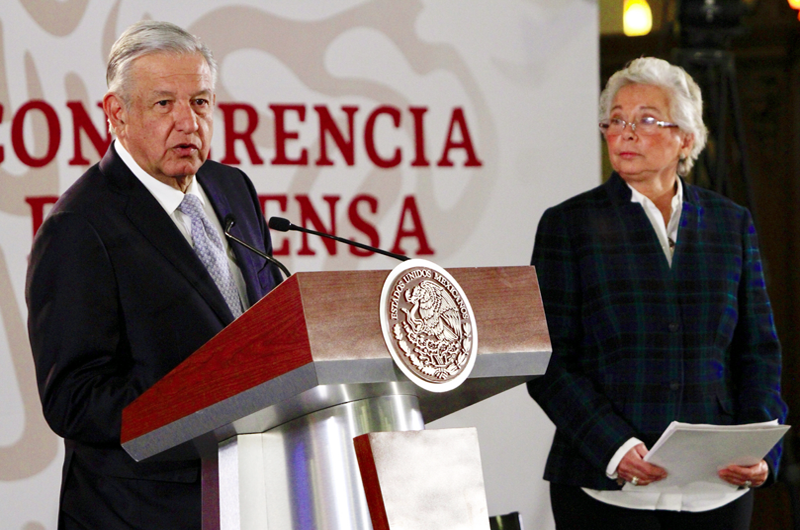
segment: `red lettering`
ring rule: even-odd
[[[274,165],[308,165],[308,156],[307,149],[301,148],[299,158],[289,159],[286,154],[286,140],[295,140],[299,138],[299,133],[295,131],[287,131],[285,125],[285,111],[292,111],[297,112],[300,124],[305,121],[305,106],[301,105],[269,105],[275,116],[274,128],[275,130],[275,155],[271,162]]]
[[[365,236],[367,240],[366,244],[380,249],[381,238],[377,228],[370,218],[379,212],[379,200],[375,196],[367,194],[357,194],[350,200],[347,210],[347,217],[356,234],[349,239],[362,244]],[[435,254],[434,250],[430,247],[416,201],[415,196],[406,196],[403,201],[400,217],[392,252],[408,255],[401,247],[404,239],[413,238],[417,239],[418,248],[416,254],[422,256]],[[291,197],[299,207],[300,226],[336,236],[337,207],[342,197],[338,195],[326,195],[321,198],[327,203],[328,217],[331,223],[327,227],[307,194],[299,194]],[[290,196],[277,194],[275,195],[259,195],[260,204],[265,216],[269,217],[267,203],[273,202],[281,214],[287,212]],[[277,256],[284,256],[292,254],[290,250],[290,238],[284,238],[277,249],[278,241],[273,237],[273,253]],[[313,256],[317,254],[308,243],[308,234],[302,233],[301,246],[295,255],[304,256]],[[333,256],[337,254],[336,242],[330,239],[322,238],[328,255]],[[373,255],[370,251],[350,246],[349,250],[352,255],[359,257],[367,257]]]
[[[310,166],[309,148],[302,145],[319,145],[319,155],[313,163],[319,166],[332,166],[342,162],[348,166],[355,166],[357,141],[362,138],[355,128],[355,118],[359,106],[340,106],[340,115],[336,117],[326,105],[312,106],[319,120],[317,137],[302,141],[301,128],[305,125],[307,106],[303,104],[270,104],[274,117],[274,156],[268,163],[277,166]],[[49,164],[57,155],[61,140],[61,126],[53,106],[42,100],[30,100],[17,110],[12,119],[11,140],[13,150],[21,163],[36,168]],[[260,118],[257,109],[249,103],[230,102],[218,104],[223,117],[224,152],[220,163],[238,165],[248,162],[254,165],[262,165],[266,162],[260,155],[254,136],[258,130]],[[399,141],[393,146],[384,138],[381,142],[382,133],[389,133],[389,138],[395,138],[400,132],[405,110],[391,105],[380,105],[372,110],[365,121],[363,135],[364,148],[370,164],[384,170],[402,165],[404,156],[403,146]],[[102,158],[113,137],[105,126],[96,127],[83,101],[67,101],[72,117],[73,155],[68,164],[73,165],[89,165],[93,157],[82,151],[89,142]],[[477,154],[464,110],[457,107],[452,109],[441,156],[435,164],[441,167],[452,167],[462,159],[465,167],[483,166]],[[413,124],[413,157],[410,167],[428,167],[432,165],[427,156],[425,123],[428,107],[407,107]],[[42,119],[32,110],[39,112],[45,119],[47,138],[39,120],[32,125],[28,121]],[[243,144],[247,156],[236,156],[239,141]],[[6,160],[4,146],[0,145],[0,164]],[[4,114],[4,107],[0,104],[0,123]],[[452,152],[464,150],[460,158]],[[33,135],[24,127],[34,127]]]
[[[425,155],[425,147],[424,124],[423,120],[424,114],[428,111],[427,107],[409,107],[409,111],[413,114],[414,121],[415,149],[415,157],[411,164],[412,167],[428,167],[430,164]]]
[[[31,100],[22,106],[15,115],[12,121],[11,139],[14,152],[22,163],[30,167],[43,167],[52,161],[56,155],[61,141],[61,130],[57,115],[52,107],[46,102],[42,100]],[[36,158],[29,153],[24,142],[24,126],[25,118],[30,110],[38,110],[43,114],[47,122],[48,134],[48,147],[44,157]]]
[[[285,214],[287,210],[287,205],[288,199],[286,195],[258,195],[263,215],[267,218],[271,217],[267,212],[266,203],[272,201],[277,202],[279,207],[280,212]],[[288,238],[284,238],[280,248],[276,248],[273,241],[273,255],[280,256],[289,255],[290,251]]]
[[[386,114],[391,117],[395,128],[400,127],[401,115],[400,111],[396,108],[388,106],[381,106],[374,110],[370,115],[366,123],[364,135],[365,143],[365,148],[369,158],[377,166],[383,168],[389,168],[394,167],[400,164],[402,157],[400,148],[395,149],[394,156],[390,159],[384,159],[378,153],[375,147],[375,143],[374,130],[377,119],[381,114]]]
[[[45,206],[53,204],[58,200],[59,196],[38,196],[36,197],[26,197],[25,202],[29,204],[31,208],[33,229],[34,237],[43,223],[45,216]]]
[[[259,119],[255,108],[251,105],[243,103],[219,103],[218,108],[223,112],[225,147],[225,155],[220,162],[224,164],[241,164],[240,159],[236,156],[234,142],[238,140],[243,142],[249,156],[251,163],[255,165],[261,165],[265,162],[259,155],[253,140],[252,135],[258,125]],[[244,111],[247,119],[245,130],[241,131],[235,131],[235,113],[238,111]]]
[[[446,141],[441,158],[437,163],[438,166],[448,167],[453,166],[453,162],[448,158],[451,149],[462,148],[466,150],[467,160],[464,166],[482,166],[482,162],[476,157],[464,114],[462,108],[455,108],[453,111]],[[460,127],[461,140],[460,142],[453,140],[453,134],[456,124]]]
[[[327,135],[330,134],[348,166],[352,166],[355,164],[354,147],[354,116],[358,109],[356,106],[342,106],[342,110],[346,113],[348,118],[349,140],[345,139],[326,107],[322,105],[313,106],[319,117],[320,132],[319,136],[320,148],[319,158],[316,162],[316,166],[333,166],[333,161],[327,156]]]
[[[103,156],[110,145],[111,141],[111,135],[104,119],[105,138],[103,138],[98,130],[94,125],[81,101],[70,101],[66,103],[72,112],[73,124],[73,138],[74,154],[73,158],[68,161],[69,165],[89,165],[90,161],[83,156],[80,132],[83,130],[97,152],[99,157]],[[96,103],[102,112],[103,107],[102,103]]]
[[[368,245],[379,249],[380,243],[379,235],[375,227],[364,219],[360,214],[358,210],[361,203],[366,203],[371,213],[373,214],[377,213],[378,205],[378,200],[373,196],[362,194],[354,197],[349,206],[348,211],[349,221],[354,228],[366,235],[369,239]],[[363,257],[375,254],[370,251],[351,246],[349,251],[354,255]]]
[[[399,254],[407,254],[400,245],[402,239],[411,237],[417,239],[418,245],[417,255],[431,255],[435,252],[429,246],[418,209],[414,196],[406,196],[403,205],[398,226],[397,234],[391,252]],[[407,214],[410,218],[412,226],[408,229],[404,228],[406,224]]]
[[[325,227],[307,195],[297,195],[296,199],[299,204],[300,212],[301,226],[308,228],[309,221],[312,224],[315,230],[333,235],[336,235],[336,226],[335,207],[341,196],[323,196],[323,199],[328,202],[331,222],[330,228]],[[302,242],[298,255],[317,255],[308,245],[308,234],[303,233],[301,238]],[[326,238],[322,238],[329,255],[336,255],[336,242]]]

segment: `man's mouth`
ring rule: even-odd
[[[172,149],[181,156],[189,156],[195,153],[199,149],[196,145],[189,143],[184,144],[179,144],[175,145]]]

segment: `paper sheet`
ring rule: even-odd
[[[668,478],[645,486],[634,486],[628,483],[624,487],[624,491],[677,492],[679,487],[685,493],[721,488],[736,489],[737,487],[726,482],[719,478],[717,471],[732,464],[747,466],[757,464],[782,437],[790,427],[774,421],[754,424],[726,426],[672,422],[643,460],[664,468],[668,473]]]

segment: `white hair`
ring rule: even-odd
[[[130,103],[131,89],[130,68],[132,63],[137,59],[143,56],[155,53],[190,54],[201,54],[208,65],[211,74],[212,90],[215,85],[217,73],[217,65],[209,48],[196,37],[170,22],[148,21],[141,21],[127,28],[113,45],[109,54],[106,76],[108,91],[118,94],[127,107]]]
[[[694,144],[689,156],[679,161],[677,171],[680,176],[687,176],[705,146],[707,139],[707,129],[703,122],[703,106],[701,90],[697,84],[685,70],[664,60],[651,57],[642,57],[634,60],[611,76],[600,96],[599,107],[599,117],[601,122],[609,118],[611,105],[618,91],[623,87],[630,84],[652,85],[664,89],[669,99],[671,120],[682,130],[694,136]]]

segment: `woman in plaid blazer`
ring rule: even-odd
[[[600,104],[601,126],[614,172],[604,184],[545,211],[539,224],[533,253],[554,351],[546,375],[529,383],[528,389],[557,427],[544,475],[551,484],[551,502],[558,529],[748,529],[752,506],[752,489],[775,479],[781,447],[777,445],[761,463],[751,467],[730,466],[719,473],[721,479],[738,487],[660,495],[643,487],[666,477],[666,470],[643,461],[643,457],[671,421],[728,425],[785,419],[786,407],[780,396],[780,350],[764,280],[754,226],[749,211],[721,196],[683,181],[706,143],[700,88],[684,70],[657,58],[640,58],[612,76],[602,94]],[[625,481],[639,487],[621,492]]]

